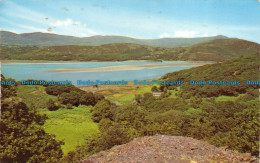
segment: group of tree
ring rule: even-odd
[[[2,97],[1,100],[0,137],[0,162],[10,163],[15,162],[23,163],[26,162],[58,162],[62,158],[63,154],[61,147],[64,143],[60,141],[55,140],[55,136],[46,133],[42,127],[47,117],[44,115],[39,114],[36,108],[28,108],[24,102],[16,95],[17,85],[2,85],[1,90]],[[9,80],[1,76],[3,81]]]
[[[90,105],[94,106],[97,102],[105,98],[104,97],[104,96],[90,92],[86,92],[78,88],[73,85],[48,85],[50,86],[46,86],[45,90],[47,94],[52,95],[58,96],[58,100],[61,104],[66,105],[67,105],[67,108],[72,108],[72,106],[87,105],[87,106]],[[58,108],[57,104],[52,100],[50,99],[47,104],[49,110],[57,110]]]

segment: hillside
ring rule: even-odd
[[[0,46],[0,52],[1,50],[0,58],[7,60],[39,60],[62,61],[68,61],[72,60],[79,61],[113,61],[136,60],[178,60],[201,61],[221,61],[237,57],[248,54],[255,53],[260,50],[259,44],[239,39],[218,39],[205,42],[201,43],[188,47],[167,48],[163,47],[155,47],[143,45],[135,44],[124,43],[110,44],[106,44],[98,46],[80,46],[76,45],[58,46],[46,46],[42,47],[36,46]]]
[[[0,45],[9,45],[32,46],[49,46],[56,45],[54,46],[61,45],[89,45],[96,46],[105,44],[120,43],[130,43],[142,45],[165,47],[173,47],[186,46],[205,41],[216,39],[222,39],[227,37],[219,35],[219,36],[206,37],[190,38],[173,38],[151,39],[139,39],[123,36],[103,36],[79,37],[69,36],[38,32],[32,33],[28,33],[18,34],[6,31],[0,31],[0,41],[1,39]]]
[[[189,47],[187,48],[186,52],[179,55],[178,59],[183,60],[188,60],[199,61],[206,60],[211,61],[209,60],[217,61],[221,61],[226,60],[244,55],[255,53],[259,51],[260,51],[260,48],[259,44],[244,40],[238,39],[216,39],[218,40],[213,40],[201,43],[196,44]]]
[[[163,76],[162,79],[170,81],[175,81],[182,80],[185,84],[181,86],[179,93],[182,97],[186,98],[197,97],[215,97],[223,95],[230,96],[235,96],[239,94],[252,91],[251,89],[259,88],[259,85],[247,85],[246,80],[254,81],[259,80],[260,56],[258,52],[254,54],[248,55],[238,58],[220,63],[212,64],[194,68],[186,70],[183,70],[176,72],[169,73]],[[239,81],[241,84],[231,85],[214,84],[209,85],[207,84],[191,85],[189,80],[198,81],[206,81],[210,80],[215,81]]]
[[[255,158],[248,155],[240,154],[233,151],[227,150],[224,148],[218,148],[209,144],[205,142],[190,138],[186,137],[176,136],[157,135],[135,139],[131,142],[123,145],[113,147],[113,148],[107,151],[100,152],[82,161],[82,163],[88,163],[93,162],[97,163],[102,162],[151,162],[179,162],[183,163],[210,162],[245,162],[258,162]]]

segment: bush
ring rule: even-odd
[[[58,107],[52,99],[49,99],[48,103],[47,101],[47,106],[48,110],[53,111],[60,109]]]

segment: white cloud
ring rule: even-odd
[[[59,20],[58,20],[54,23],[51,24],[54,26],[68,26],[73,24],[72,20],[70,19],[66,19],[65,21]]]
[[[171,37],[170,34],[166,33],[164,33],[160,35],[159,38],[167,38]]]
[[[58,20],[54,23],[51,23],[51,25],[56,27],[65,26],[65,27],[68,26],[72,26],[70,25],[77,26],[88,27],[86,26],[88,25],[80,22],[76,22],[70,19],[65,19],[67,20]]]
[[[90,27],[86,24],[78,21],[75,21],[69,18],[65,19],[59,19],[55,17],[37,12],[19,5],[15,3],[10,1],[5,1],[17,12],[14,12],[10,10],[5,9],[4,12],[9,16],[23,20],[24,20],[24,23],[20,22],[21,23],[4,20],[6,21],[5,22],[13,26],[18,29],[14,31],[20,31],[17,33],[30,32],[42,32],[55,33],[65,35],[72,35],[77,36],[84,37],[92,35],[97,35],[98,33],[91,29],[88,28]],[[4,0],[0,0],[0,2],[2,1]]]

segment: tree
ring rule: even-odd
[[[86,93],[82,95],[79,101],[80,104],[85,105],[90,105],[94,106],[96,102],[95,99],[95,98],[92,92],[88,92],[90,93]]]
[[[93,109],[92,115],[92,119],[96,122],[98,122],[105,118],[112,119],[113,114],[112,113],[113,106],[110,102],[106,100],[102,100],[97,103]]]
[[[59,96],[59,100],[63,103],[61,104],[72,104],[73,106],[77,106],[79,105],[80,93],[76,92],[77,91],[73,91],[69,93],[63,93]]]
[[[61,141],[57,141],[53,135],[48,134],[42,129],[41,125],[43,125],[46,118],[46,116],[43,116],[37,113],[36,109],[29,109],[19,98],[14,97],[2,101],[1,107],[2,115],[0,122],[0,138],[0,162],[57,162],[61,158],[63,154],[61,148],[64,143]]]

